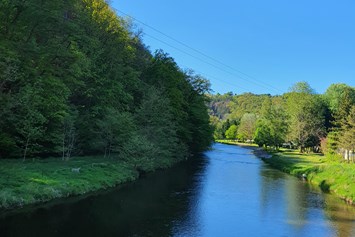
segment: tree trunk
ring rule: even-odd
[[[26,141],[25,149],[24,152],[23,161],[27,160],[26,159],[27,151],[30,139],[29,136]]]
[[[65,156],[65,131],[64,131],[62,143],[62,160],[64,160]]]

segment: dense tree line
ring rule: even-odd
[[[283,145],[292,148],[299,148],[301,152],[315,151],[319,152],[321,151],[329,155],[342,154],[345,159],[350,160],[354,160],[355,142],[355,88],[344,84],[332,84],[324,94],[318,94],[305,82],[300,82],[292,86],[288,92],[280,96],[262,95],[257,95],[249,93],[238,95],[234,95],[230,93],[223,95],[218,94],[210,96],[210,119],[215,128],[214,139],[236,139],[242,141],[253,141],[261,146],[277,148]],[[225,114],[219,114],[218,111],[225,111]],[[222,109],[217,108],[221,105],[223,105]]]
[[[209,82],[195,74],[181,70],[171,57],[161,51],[152,54],[142,42],[139,34],[133,30],[130,23],[119,17],[104,0],[75,0],[69,1],[55,0],[51,1],[33,0],[5,0],[0,2],[0,132],[0,158],[39,156],[61,156],[66,159],[73,155],[101,154],[108,157],[114,154],[123,159],[131,159],[139,166],[145,159],[146,170],[155,166],[166,166],[173,161],[182,159],[192,152],[199,152],[207,148],[210,144],[212,134],[206,107],[206,93],[209,89]]]

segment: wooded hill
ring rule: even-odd
[[[239,95],[233,95],[233,93],[210,95],[210,119],[215,128],[214,139],[236,139],[242,141],[254,140],[259,146],[264,146],[277,148],[283,145],[290,147],[299,148],[302,152],[309,151],[321,151],[330,155],[334,155],[338,153],[342,154],[347,160],[354,159],[355,141],[355,88],[344,84],[332,84],[324,94],[318,94],[305,82],[299,82],[289,89],[290,91],[279,96],[263,95],[256,95],[251,93],[247,93]]]
[[[212,133],[205,104],[206,100],[205,94],[209,89],[209,82],[197,75],[182,70],[166,53],[159,51],[152,54],[142,42],[140,35],[132,29],[132,24],[118,16],[104,0],[53,0],[49,1],[35,0],[2,0],[0,4],[0,132],[0,158],[43,156],[56,156],[66,159],[74,155],[93,155],[116,156],[122,159],[129,159],[139,165],[141,160],[149,161],[147,166],[154,164],[163,167],[174,161],[185,158],[189,153],[202,151],[210,145]]]

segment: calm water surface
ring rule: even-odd
[[[0,236],[148,236],[268,236],[331,236],[348,237],[355,236],[355,208],[347,205],[330,195],[323,194],[302,181],[270,168],[247,150],[240,147],[216,144],[213,150],[193,160],[182,163],[171,169],[150,174],[134,183],[107,192],[103,192],[84,198],[75,198],[34,208],[29,208],[13,213],[0,213]]]

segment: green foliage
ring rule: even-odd
[[[354,104],[355,102],[355,89],[345,84],[341,83],[336,83],[338,84],[333,84],[329,86],[329,87],[324,94],[324,97],[328,104],[330,111],[334,114],[336,114],[339,108],[344,96],[349,93],[351,94],[350,97]]]
[[[289,136],[290,140],[295,141],[303,153],[305,150],[305,148],[318,146],[320,143],[320,139],[325,133],[325,105],[319,96],[309,93],[309,89],[308,92],[294,92],[288,93],[284,95],[286,102],[286,110],[289,117],[290,128],[289,131]]]
[[[288,131],[287,116],[283,105],[283,101],[273,100],[269,98],[264,100],[261,110],[260,115],[261,116],[257,123],[257,126],[254,139],[256,143],[260,146],[271,146],[276,148],[280,147],[283,142],[285,141],[287,132]]]
[[[160,91],[153,87],[150,87],[144,94],[142,103],[138,109],[135,116],[138,123],[141,125],[138,131],[141,137],[150,142],[152,147],[149,152],[142,153],[141,158],[154,160],[158,163],[166,163],[166,159],[173,159],[171,158],[179,159],[187,156],[186,149],[179,141],[176,130],[177,125],[173,118],[170,103],[163,95]],[[164,114],[160,112],[164,110]]]
[[[267,120],[259,120],[257,124],[257,125],[254,137],[254,142],[260,146],[260,147],[265,146],[269,146],[271,145],[272,137],[271,127]]]
[[[355,160],[354,158],[355,148],[355,105],[353,105],[350,110],[348,116],[347,116],[342,124],[340,132],[339,141],[339,147],[340,147],[346,150],[346,152],[347,152],[351,151],[353,155],[351,160],[354,164]],[[350,158],[346,157],[349,162]],[[348,155],[349,157],[349,152]]]
[[[1,1],[0,25],[0,97],[0,157],[57,156],[67,160],[73,155],[88,155],[102,154],[106,157],[118,155],[123,159],[128,159],[131,154],[133,160],[138,160],[139,153],[144,155],[140,158],[146,159],[159,163],[162,167],[187,157],[189,152],[199,152],[209,147],[212,139],[212,132],[206,107],[207,98],[205,94],[209,92],[210,82],[191,71],[183,72],[166,53],[159,51],[152,55],[129,23],[119,17],[105,0],[43,1],[38,0],[28,1],[14,1]]]
[[[74,157],[68,161],[64,162],[55,158],[50,158],[42,160],[28,161],[22,162],[18,160],[0,160],[0,171],[1,175],[0,184],[0,208],[13,208],[35,203],[48,201],[52,199],[65,197],[82,194],[98,190],[116,186],[116,185],[134,180],[139,176],[138,172],[134,168],[133,164],[113,159],[109,159],[101,157]],[[80,168],[80,172],[72,172],[76,168]]]
[[[302,178],[302,174],[306,174],[308,181],[319,186],[323,191],[335,193],[338,196],[352,203],[355,201],[355,188],[353,184],[354,172],[355,167],[354,164],[345,164],[330,162],[325,162],[324,158],[317,154],[299,154],[296,152],[282,152],[272,156],[271,158],[263,160],[272,166],[280,170]]]
[[[246,114],[254,114],[259,115],[264,100],[270,97],[270,95],[257,95],[250,93],[245,93],[243,94],[234,96],[232,102],[229,104],[231,112],[230,116],[228,118],[232,120],[241,120],[242,117]]]
[[[238,128],[237,126],[233,124],[234,125],[231,125],[227,131],[225,133],[225,137],[228,139],[235,139],[237,138],[237,134]]]
[[[312,89],[308,82],[302,81],[300,82],[298,82],[295,84],[290,88],[290,92],[304,94],[315,94],[315,93],[314,89]]]
[[[257,118],[255,114],[251,114],[247,113],[248,114],[244,114],[242,118],[238,129],[238,133],[242,138],[242,140],[251,140],[253,139],[256,128],[256,124]]]
[[[215,139],[224,139],[226,130],[234,123],[240,128],[237,134],[237,140],[251,140],[251,136],[242,131],[244,126],[241,120],[247,113],[256,114],[257,120],[254,137],[255,141],[261,146],[271,146],[277,148],[284,142],[291,143],[299,147],[303,153],[313,151],[320,152],[321,146],[323,151],[332,156],[338,157],[337,153],[344,150],[347,146],[351,150],[347,144],[352,140],[352,131],[349,126],[347,121],[351,108],[355,103],[355,89],[345,84],[332,84],[323,95],[317,95],[307,82],[299,82],[290,88],[290,92],[286,93],[281,96],[259,95],[255,95],[251,93],[245,93],[241,95],[233,95],[233,93],[210,95],[210,112],[211,122],[214,128],[214,135]],[[342,139],[342,143],[338,142]]]
[[[326,142],[326,154],[333,155],[337,153],[339,138],[339,133],[335,131],[333,131],[329,133],[328,134]]]

